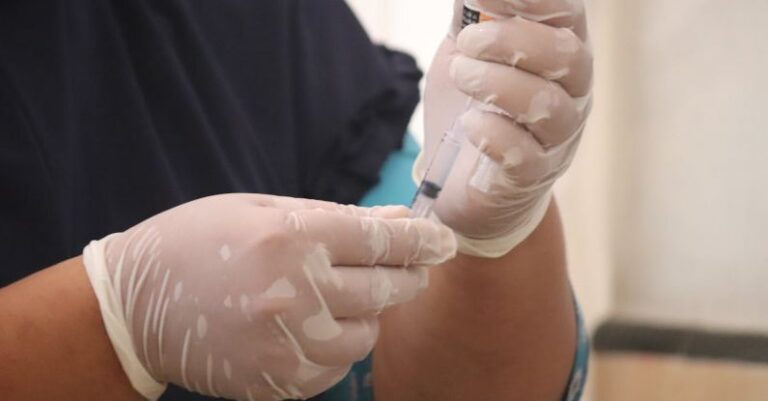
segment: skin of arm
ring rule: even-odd
[[[503,257],[496,259],[482,259],[462,255],[430,271],[430,287],[414,301],[387,311],[382,315],[381,332],[374,354],[374,387],[376,401],[514,400],[558,401],[564,393],[573,362],[576,344],[576,324],[573,300],[567,275],[564,240],[558,210],[553,200],[543,221],[527,240]]]
[[[143,399],[131,386],[119,363],[103,325],[98,303],[80,258],[74,258],[39,272],[0,290],[0,373],[0,393],[5,401],[62,400],[97,400],[138,401]]]

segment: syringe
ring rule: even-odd
[[[428,167],[412,203],[411,208],[411,216],[425,218],[431,214],[433,206],[444,186],[452,170],[466,135],[461,129],[459,124],[454,121],[452,126],[443,136]],[[462,29],[469,25],[485,21],[496,19],[495,17],[482,11],[472,4],[472,0],[465,0],[463,9],[462,22]],[[469,110],[475,102],[470,98],[464,111]]]
[[[447,131],[444,134],[427,169],[411,206],[411,216],[425,218],[429,216],[436,200],[443,188],[452,170],[464,140],[466,136],[464,132],[460,130],[460,125],[454,122],[452,127]],[[468,110],[473,102],[470,102],[465,110]]]

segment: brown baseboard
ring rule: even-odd
[[[595,353],[632,353],[651,354],[698,359],[768,364],[768,335],[753,333],[737,333],[719,332],[688,328],[675,328],[625,322],[618,320],[611,320],[601,325],[596,332],[593,341]]]

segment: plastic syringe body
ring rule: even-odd
[[[445,132],[425,173],[411,206],[411,216],[425,218],[431,214],[433,206],[449,177],[466,136],[459,124],[454,121],[452,128]],[[493,15],[481,11],[472,0],[465,0],[462,18],[462,29],[466,26],[484,21],[496,19]],[[470,99],[464,111],[468,111],[476,103]]]
[[[411,207],[411,216],[425,218],[429,216],[432,211],[433,206],[444,186],[452,170],[465,138],[464,132],[460,129],[460,125],[454,122],[452,128],[445,132],[426,171],[415,197]]]

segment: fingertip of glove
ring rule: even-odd
[[[468,26],[462,30],[456,39],[457,49],[466,55],[474,57],[480,56],[489,49],[498,39],[501,32],[501,28],[497,22],[491,21]]]
[[[379,206],[372,208],[371,213],[371,217],[377,218],[390,219],[404,218],[409,216],[410,212],[410,208],[400,205],[391,205],[387,206]]]
[[[455,257],[458,252],[458,240],[453,230],[447,226],[440,223],[431,222],[438,226],[439,242],[438,255],[435,256],[439,261],[435,264],[443,263]]]
[[[453,230],[447,227],[448,226],[443,226],[443,230],[442,235],[441,242],[443,245],[443,250],[445,257],[445,261],[452,259],[457,256],[458,250],[458,240]]]
[[[478,92],[482,89],[483,81],[487,67],[487,63],[480,60],[475,59],[462,55],[457,55],[452,59],[449,69],[449,74],[456,87],[467,94],[473,94]]]

